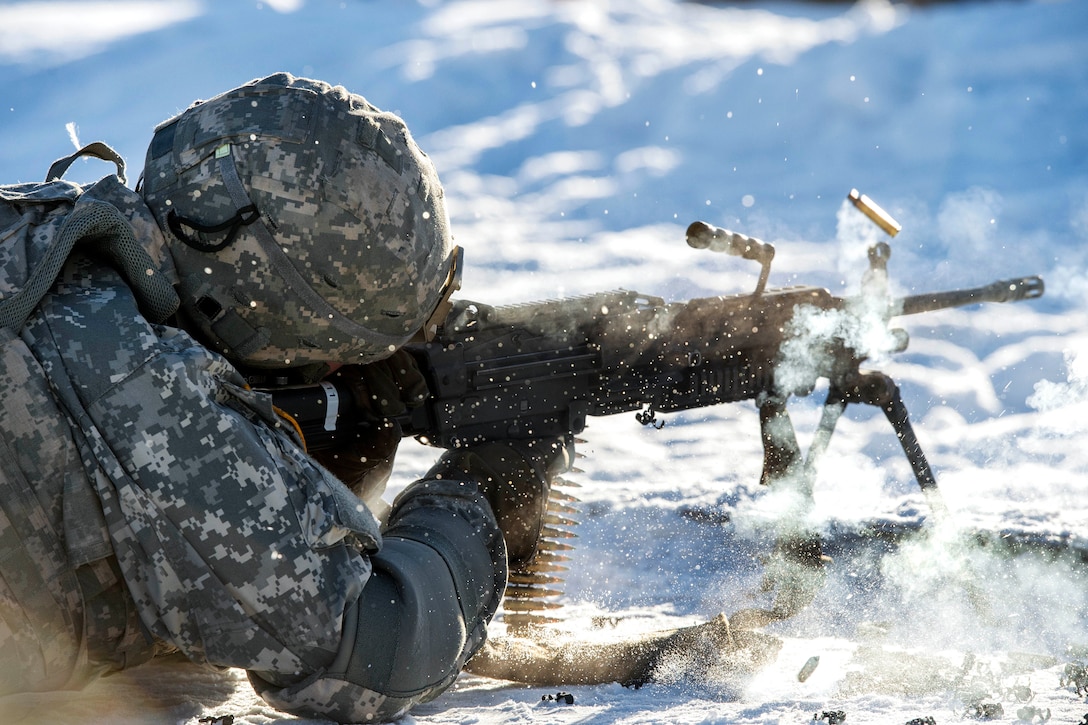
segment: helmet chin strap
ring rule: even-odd
[[[230,144],[225,144],[216,149],[215,156],[225,187],[236,208],[235,217],[221,225],[224,229],[233,227],[229,236],[236,235],[242,225],[250,227],[271,265],[273,272],[282,278],[305,306],[328,321],[335,329],[352,338],[365,338],[376,345],[398,347],[406,341],[404,337],[383,334],[357,323],[334,308],[310,286],[295,267],[272,235],[262,218],[259,211],[248,195],[238,173]],[[223,248],[234,239],[230,238],[207,252]],[[237,219],[244,219],[238,224]]]

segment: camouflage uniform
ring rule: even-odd
[[[445,690],[481,644],[506,582],[506,547],[489,506],[470,477],[416,482],[395,501],[385,531],[346,486],[305,454],[295,433],[274,411],[268,396],[250,390],[233,364],[180,329],[146,317],[146,302],[111,264],[77,250],[19,333],[0,330],[0,674],[0,694],[81,686],[99,674],[131,666],[164,651],[179,650],[194,662],[245,668],[259,694],[276,707],[299,714],[353,722],[392,719]],[[111,202],[124,210],[165,274],[175,274],[155,224],[137,196],[115,189]],[[352,362],[367,356],[343,337],[349,323],[328,334],[336,346],[348,346]],[[411,333],[398,313],[380,334],[402,341]],[[239,326],[232,320],[211,338],[228,349]],[[281,338],[261,337],[277,357],[283,353]]]

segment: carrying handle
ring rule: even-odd
[[[50,167],[47,173],[46,182],[57,180],[63,177],[73,162],[80,157],[88,156],[115,163],[117,170],[117,176],[122,184],[126,184],[125,167],[125,161],[116,151],[103,142],[98,141],[86,145],[70,155],[56,160]]]
[[[776,251],[772,244],[741,234],[717,227],[701,221],[695,221],[687,228],[686,239],[689,246],[696,249],[708,249],[715,252],[724,253],[755,261],[761,265],[761,271],[753,296],[762,295],[767,283],[771,264]]]

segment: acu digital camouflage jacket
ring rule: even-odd
[[[146,321],[129,286],[112,267],[77,251],[21,331],[0,331],[0,693],[78,687],[96,675],[147,659],[160,649],[178,649],[191,660],[289,676],[318,672],[338,651],[344,609],[357,598],[371,571],[367,554],[381,545],[377,521],[348,489],[305,455],[264,396],[250,391],[231,365],[176,328]]]

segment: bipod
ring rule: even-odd
[[[817,435],[825,447],[836,422],[848,403],[860,403],[879,407],[884,413],[895,432],[920,487],[937,522],[944,523],[951,521],[949,513],[938,488],[936,480],[911,424],[906,406],[902,399],[898,386],[888,375],[874,371],[861,371],[850,379],[846,386],[831,384]],[[984,621],[995,622],[994,616],[974,571],[957,582],[964,589],[971,605]]]
[[[849,403],[859,403],[880,407],[894,429],[920,487],[937,517],[946,521],[947,510],[940,497],[935,478],[915,434],[898,387],[890,377],[880,372],[858,371],[844,379],[841,383],[831,382],[822,413],[807,454],[803,456],[787,409],[785,396],[767,395],[758,401],[764,456],[761,484],[773,486],[796,496],[791,508],[782,521],[783,527],[776,538],[775,555],[802,567],[794,569],[793,583],[777,595],[771,609],[749,609],[734,613],[742,621],[756,626],[791,617],[812,601],[823,580],[821,571],[828,558],[823,554],[821,536],[802,521],[813,504],[813,490],[819,462],[826,452],[838,421]]]
[[[881,408],[895,432],[921,490],[926,497],[937,523],[951,520],[931,468],[916,436],[897,384],[888,375],[874,371],[860,371],[839,383],[831,382],[820,420],[806,456],[802,459],[794,430],[782,396],[768,396],[759,402],[762,437],[764,444],[764,467],[761,483],[773,485],[787,483],[804,496],[803,500],[811,505],[812,489],[820,457],[825,453],[838,421],[849,403],[870,405]],[[976,576],[962,577],[958,583],[965,591],[971,605],[983,621],[993,622],[994,616]],[[763,614],[765,622],[786,618],[796,612],[787,610],[779,612],[772,610],[749,610],[744,614]],[[805,542],[809,548],[808,561],[813,561],[812,552],[823,557],[817,534]],[[789,547],[791,541],[780,538],[775,548]]]
[[[806,465],[811,467],[814,453],[818,455],[825,450],[837,422],[849,403],[865,404],[880,408],[893,428],[921,490],[925,495],[935,515],[944,516],[948,512],[942,499],[932,470],[916,436],[898,386],[888,375],[877,371],[860,371],[847,381],[845,385],[831,383],[821,418]]]
[[[802,494],[810,497],[819,461],[826,451],[838,421],[849,403],[872,405],[881,409],[894,430],[919,485],[936,513],[943,515],[946,511],[932,470],[916,436],[897,384],[886,374],[875,371],[860,371],[841,383],[831,382],[821,416],[807,454],[803,459],[785,403],[785,398],[780,396],[765,396],[759,403],[761,434],[764,447],[764,462],[761,483],[766,485],[785,479],[793,479]]]

